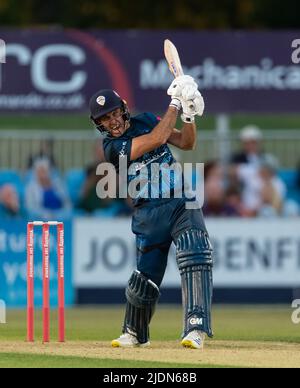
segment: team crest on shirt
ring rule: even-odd
[[[105,100],[106,102],[105,96],[100,96],[98,97],[97,97],[96,101],[100,106],[104,106],[105,104]]]

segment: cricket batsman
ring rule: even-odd
[[[126,309],[122,333],[120,337],[112,341],[112,347],[145,347],[150,345],[149,336],[149,325],[160,295],[160,288],[165,272],[170,244],[174,242],[176,249],[176,260],[181,277],[183,314],[182,346],[194,349],[202,348],[206,334],[212,338],[211,318],[212,286],[212,248],[200,208],[188,209],[187,202],[191,200],[184,195],[180,198],[175,197],[174,192],[175,179],[170,179],[170,198],[163,198],[164,186],[160,188],[161,192],[153,197],[142,195],[142,188],[133,200],[135,208],[132,221],[132,230],[136,237],[136,268],[131,275],[126,288]],[[167,144],[171,144],[183,150],[192,150],[196,143],[196,135],[195,116],[204,114],[204,101],[193,78],[185,74],[174,79],[167,92],[171,99],[168,109],[161,119],[148,112],[131,117],[126,103],[115,91],[106,89],[98,91],[90,100],[91,118],[99,131],[106,135],[103,142],[106,160],[114,165],[118,173],[122,158],[127,158],[128,170],[134,164],[135,170],[146,171],[151,175],[151,164],[156,163],[171,166],[175,160]],[[178,113],[181,112],[182,130],[175,129]],[[128,173],[128,186],[134,177]]]

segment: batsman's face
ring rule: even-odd
[[[119,137],[126,131],[124,119],[122,118],[123,112],[121,108],[118,108],[110,112],[103,116],[99,119],[100,122],[113,137]]]

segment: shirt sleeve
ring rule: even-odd
[[[145,115],[146,120],[150,125],[153,129],[161,120],[161,118],[157,116],[156,117],[153,113],[147,112],[143,115]]]
[[[104,145],[104,149],[105,157],[106,161],[113,164],[118,172],[119,172],[119,166],[121,158],[127,158],[127,167],[128,167],[130,163],[130,159],[132,143],[132,139],[114,139],[116,140],[112,140]]]

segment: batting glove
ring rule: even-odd
[[[198,87],[196,83],[192,77],[188,75],[181,75],[183,76],[176,77],[172,82],[167,91],[167,94],[173,98],[178,98],[183,97],[182,93],[185,88],[185,96],[187,96],[190,98],[194,97],[192,93],[196,91]]]
[[[202,116],[204,111],[205,105],[204,100],[200,92],[198,91],[195,98],[192,100],[187,100],[181,99],[182,110],[183,112],[181,116],[182,121],[186,123],[192,123],[194,122],[194,118],[196,115],[201,116]]]

